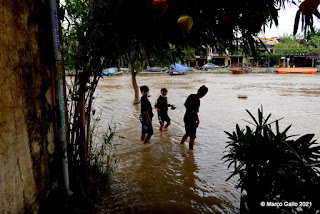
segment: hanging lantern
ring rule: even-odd
[[[177,21],[177,23],[180,29],[186,34],[188,34],[193,24],[193,20],[192,17],[191,17],[187,15],[182,15]]]
[[[318,1],[320,0],[306,0],[300,4],[299,9],[302,13],[303,15],[310,16],[315,13],[320,2]]]
[[[153,0],[152,5],[154,11],[158,14],[162,16],[166,11],[168,7],[168,5],[167,0]]]

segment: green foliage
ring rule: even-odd
[[[152,65],[155,66],[166,67],[170,67],[171,64],[179,62],[179,61],[184,62],[185,57],[195,57],[195,50],[193,47],[187,46],[183,47],[177,46],[171,43],[166,43],[168,44],[162,44],[162,48],[153,47],[152,49],[147,49],[152,62]]]
[[[168,1],[168,9],[162,17],[155,12],[152,7],[151,1],[139,0],[132,0],[130,1],[115,1],[114,6],[114,28],[117,33],[121,48],[128,47],[133,38],[147,46],[158,47],[158,50],[166,46],[166,43],[174,44],[180,54],[188,45],[198,51],[208,46],[215,47],[218,52],[225,52],[226,49],[232,50],[236,50],[237,46],[234,42],[240,35],[244,38],[241,45],[245,47],[245,51],[255,50],[253,37],[259,33],[263,25],[273,24],[278,25],[278,11],[280,7],[284,7],[285,3],[290,3],[293,1],[285,0],[271,0],[254,1],[250,0],[229,2],[225,1],[219,1],[205,0],[201,1],[193,0],[183,1],[179,0],[175,1]],[[193,18],[193,25],[189,33],[185,34],[177,25],[177,20],[182,14],[187,14]]]
[[[67,104],[69,132],[67,133],[68,147],[70,158],[72,179],[76,180],[80,184],[75,186],[75,189],[80,189],[86,196],[90,188],[89,184],[92,177],[90,177],[90,153],[89,149],[91,145],[91,123],[92,105],[94,98],[94,93],[100,79],[102,70],[108,62],[107,59],[113,58],[113,54],[117,54],[115,46],[113,42],[114,36],[111,25],[106,24],[111,22],[110,0],[66,0],[64,5],[60,5],[60,14],[64,14],[62,27],[63,37],[63,52],[65,65],[68,70],[75,71],[75,77],[71,82],[67,97],[70,97]]]
[[[82,152],[78,145],[73,145],[73,147],[69,147],[69,157],[71,173],[70,172],[72,191],[74,192],[79,196],[83,194],[84,198],[88,197],[91,199],[96,198],[98,192],[106,188],[111,179],[111,175],[115,172],[117,161],[116,153],[117,151],[117,147],[120,143],[123,138],[122,136],[117,134],[117,128],[116,130],[118,124],[114,123],[113,126],[109,125],[108,126],[107,130],[102,130],[106,132],[101,137],[101,127],[99,126],[101,119],[101,112],[96,113],[95,109],[92,109],[92,114],[90,126],[89,130],[88,149],[88,154],[87,158],[88,162],[88,173],[87,175],[88,179],[84,182],[82,177],[84,172],[80,165],[83,165],[83,160],[79,158]]]
[[[320,36],[316,34],[311,34],[309,40],[307,40],[298,35],[299,36],[295,36],[285,35],[280,38],[280,43],[276,44],[275,44],[274,48],[276,53],[278,54],[287,55],[298,55],[302,54],[311,53],[320,54]]]
[[[308,50],[307,46],[303,43],[304,41],[304,39],[298,36],[294,36],[284,35],[284,36],[280,38],[280,43],[276,44],[275,44],[274,48],[276,53],[278,54],[287,55],[296,55],[308,53],[309,50]]]
[[[271,66],[279,65],[279,64],[281,60],[281,57],[284,55],[274,54],[270,54],[262,53],[264,54],[259,54],[257,59],[256,60],[252,60],[251,63],[256,63],[260,65],[266,65],[267,61],[268,62],[268,66],[273,67]]]
[[[100,144],[93,146],[91,145],[89,149],[90,153],[90,164],[93,169],[107,176],[109,176],[115,171],[117,160],[116,154],[117,150],[117,146],[119,145],[119,140],[125,138],[122,136],[116,136],[116,124],[112,127],[109,125],[107,130],[103,136],[101,144]]]
[[[319,32],[312,34],[314,33],[310,34],[310,38],[307,42],[307,45],[310,53],[313,53],[320,54],[320,30],[317,31]]]
[[[167,66],[178,61],[183,61],[184,57],[203,52],[208,46],[215,47],[218,53],[224,53],[226,49],[236,51],[238,46],[236,43],[238,35],[242,35],[243,39],[240,44],[246,54],[255,54],[255,48],[253,36],[258,33],[263,25],[278,25],[278,8],[291,1],[287,0],[240,1],[228,2],[207,0],[201,1],[191,0],[187,2],[179,1],[168,1],[169,7],[164,15],[160,16],[153,11],[150,1],[135,0],[127,1],[103,0],[67,0],[62,8],[61,14],[65,14],[64,37],[64,51],[67,70],[79,69],[84,70],[89,60],[91,64],[90,69],[100,71],[108,62],[123,59],[129,64],[137,64],[135,60],[139,61],[143,58],[149,65],[148,60],[154,59],[154,65],[161,66]],[[184,34],[177,24],[178,17],[187,12],[193,19],[194,24],[189,34]],[[133,60],[125,54],[132,53],[133,49],[137,52],[145,52],[142,57]]]
[[[89,73],[88,76],[95,72],[100,73],[102,69],[106,66],[107,59],[118,58],[114,56],[118,54],[113,31],[110,23],[112,23],[111,0],[66,0],[64,5],[61,5],[60,10],[63,10],[65,15],[63,18],[62,33],[63,31],[63,52],[65,60],[65,65],[68,70],[81,70]],[[89,66],[86,65],[90,62]]]
[[[116,154],[118,145],[120,145],[120,142],[124,137],[120,135],[117,135],[117,123],[114,123],[113,126],[109,125],[102,137],[98,129],[101,118],[101,112],[90,120],[92,120],[90,131],[90,136],[88,152],[89,168],[89,176],[88,195],[93,198],[96,198],[96,193],[109,186],[106,184],[110,183],[112,174],[116,171],[117,158]]]
[[[229,163],[229,167],[233,166],[234,170],[228,179],[234,176],[239,176],[237,187],[247,192],[247,202],[252,213],[284,213],[287,211],[290,213],[295,213],[297,207],[281,207],[280,209],[269,207],[261,208],[260,202],[265,201],[274,202],[295,201],[308,201],[313,202],[312,207],[301,207],[304,213],[314,211],[319,208],[316,202],[317,195],[320,189],[319,186],[320,147],[313,138],[314,134],[307,134],[295,140],[289,139],[294,136],[288,136],[287,133],[291,126],[281,131],[279,125],[279,119],[273,122],[269,122],[271,114],[264,118],[262,108],[258,110],[258,116],[256,119],[247,109],[247,111],[254,123],[250,122],[254,127],[253,129],[248,126],[242,130],[237,123],[236,129],[233,133],[225,132],[230,140],[227,142],[228,154],[222,158]],[[272,130],[272,126],[275,126],[275,131]]]

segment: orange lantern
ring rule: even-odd
[[[187,15],[182,15],[177,21],[177,23],[180,29],[186,34],[188,34],[193,24],[193,20],[192,17],[191,17]]]
[[[315,13],[319,4],[319,0],[306,0],[300,4],[299,9],[301,11],[303,15],[310,16]]]
[[[168,5],[167,0],[153,0],[152,4],[153,10],[157,13],[162,16],[166,11],[168,7]]]

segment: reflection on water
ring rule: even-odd
[[[177,108],[169,111],[172,123],[169,129],[160,133],[157,118],[153,118],[155,133],[149,144],[143,145],[140,140],[139,106],[132,105],[133,91],[129,75],[118,76],[102,79],[98,88],[95,108],[102,110],[101,130],[113,121],[121,123],[117,130],[119,134],[125,137],[118,149],[118,167],[111,190],[95,208],[94,213],[234,213],[239,211],[240,192],[235,189],[236,179],[224,182],[231,172],[226,169],[227,165],[221,159],[225,151],[226,131],[235,131],[235,124],[248,125],[242,119],[251,120],[244,110],[248,108],[255,116],[258,109],[262,104],[265,114],[272,113],[272,119],[284,118],[280,123],[280,128],[285,129],[288,125],[294,124],[288,134],[298,134],[315,133],[318,140],[320,136],[320,104],[319,100],[320,90],[320,75],[293,75],[259,74],[238,75],[226,74],[197,74],[178,76],[171,76],[163,74],[153,74],[139,75],[137,79],[139,85],[148,85],[150,89],[150,101],[153,105],[160,93],[160,89],[164,87],[168,88],[168,99],[169,103],[175,104]],[[199,114],[200,122],[194,151],[188,151],[188,143],[182,146],[179,143],[184,132],[183,116],[185,111],[183,104],[189,94],[196,93],[197,89],[204,84],[209,88],[209,92],[202,100]],[[247,95],[248,99],[238,99],[238,94]]]

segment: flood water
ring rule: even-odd
[[[242,128],[250,118],[245,109],[249,109],[256,117],[258,108],[262,105],[265,114],[273,114],[270,121],[284,117],[280,122],[280,127],[283,131],[288,125],[292,124],[289,134],[301,134],[314,133],[318,143],[320,139],[320,75],[307,75],[249,74],[241,75],[206,73],[193,73],[188,75],[172,76],[164,74],[138,74],[137,79],[138,85],[148,85],[150,89],[150,101],[153,106],[160,93],[160,89],[164,87],[168,89],[168,102],[177,106],[175,110],[168,110],[173,124],[166,130],[159,133],[159,125],[157,117],[153,117],[154,134],[149,144],[144,145],[140,140],[141,127],[138,117],[140,113],[140,107],[132,104],[133,98],[133,92],[130,75],[123,75],[104,78],[99,83],[95,105],[97,111],[102,110],[100,127],[107,129],[108,124],[121,123],[117,127],[118,134],[126,137],[120,143],[117,154],[118,160],[116,171],[111,189],[94,209],[94,213],[239,213],[240,193],[235,187],[238,178],[225,182],[231,171],[227,169],[227,164],[220,159],[225,155],[227,136],[224,131],[233,132],[237,122]],[[201,85],[206,85],[209,89],[208,94],[202,98],[199,114],[200,121],[194,151],[188,151],[188,142],[184,145],[178,145],[184,133],[183,116],[185,112],[184,103],[188,95],[196,92]],[[237,95],[246,95],[248,99],[239,99]]]

